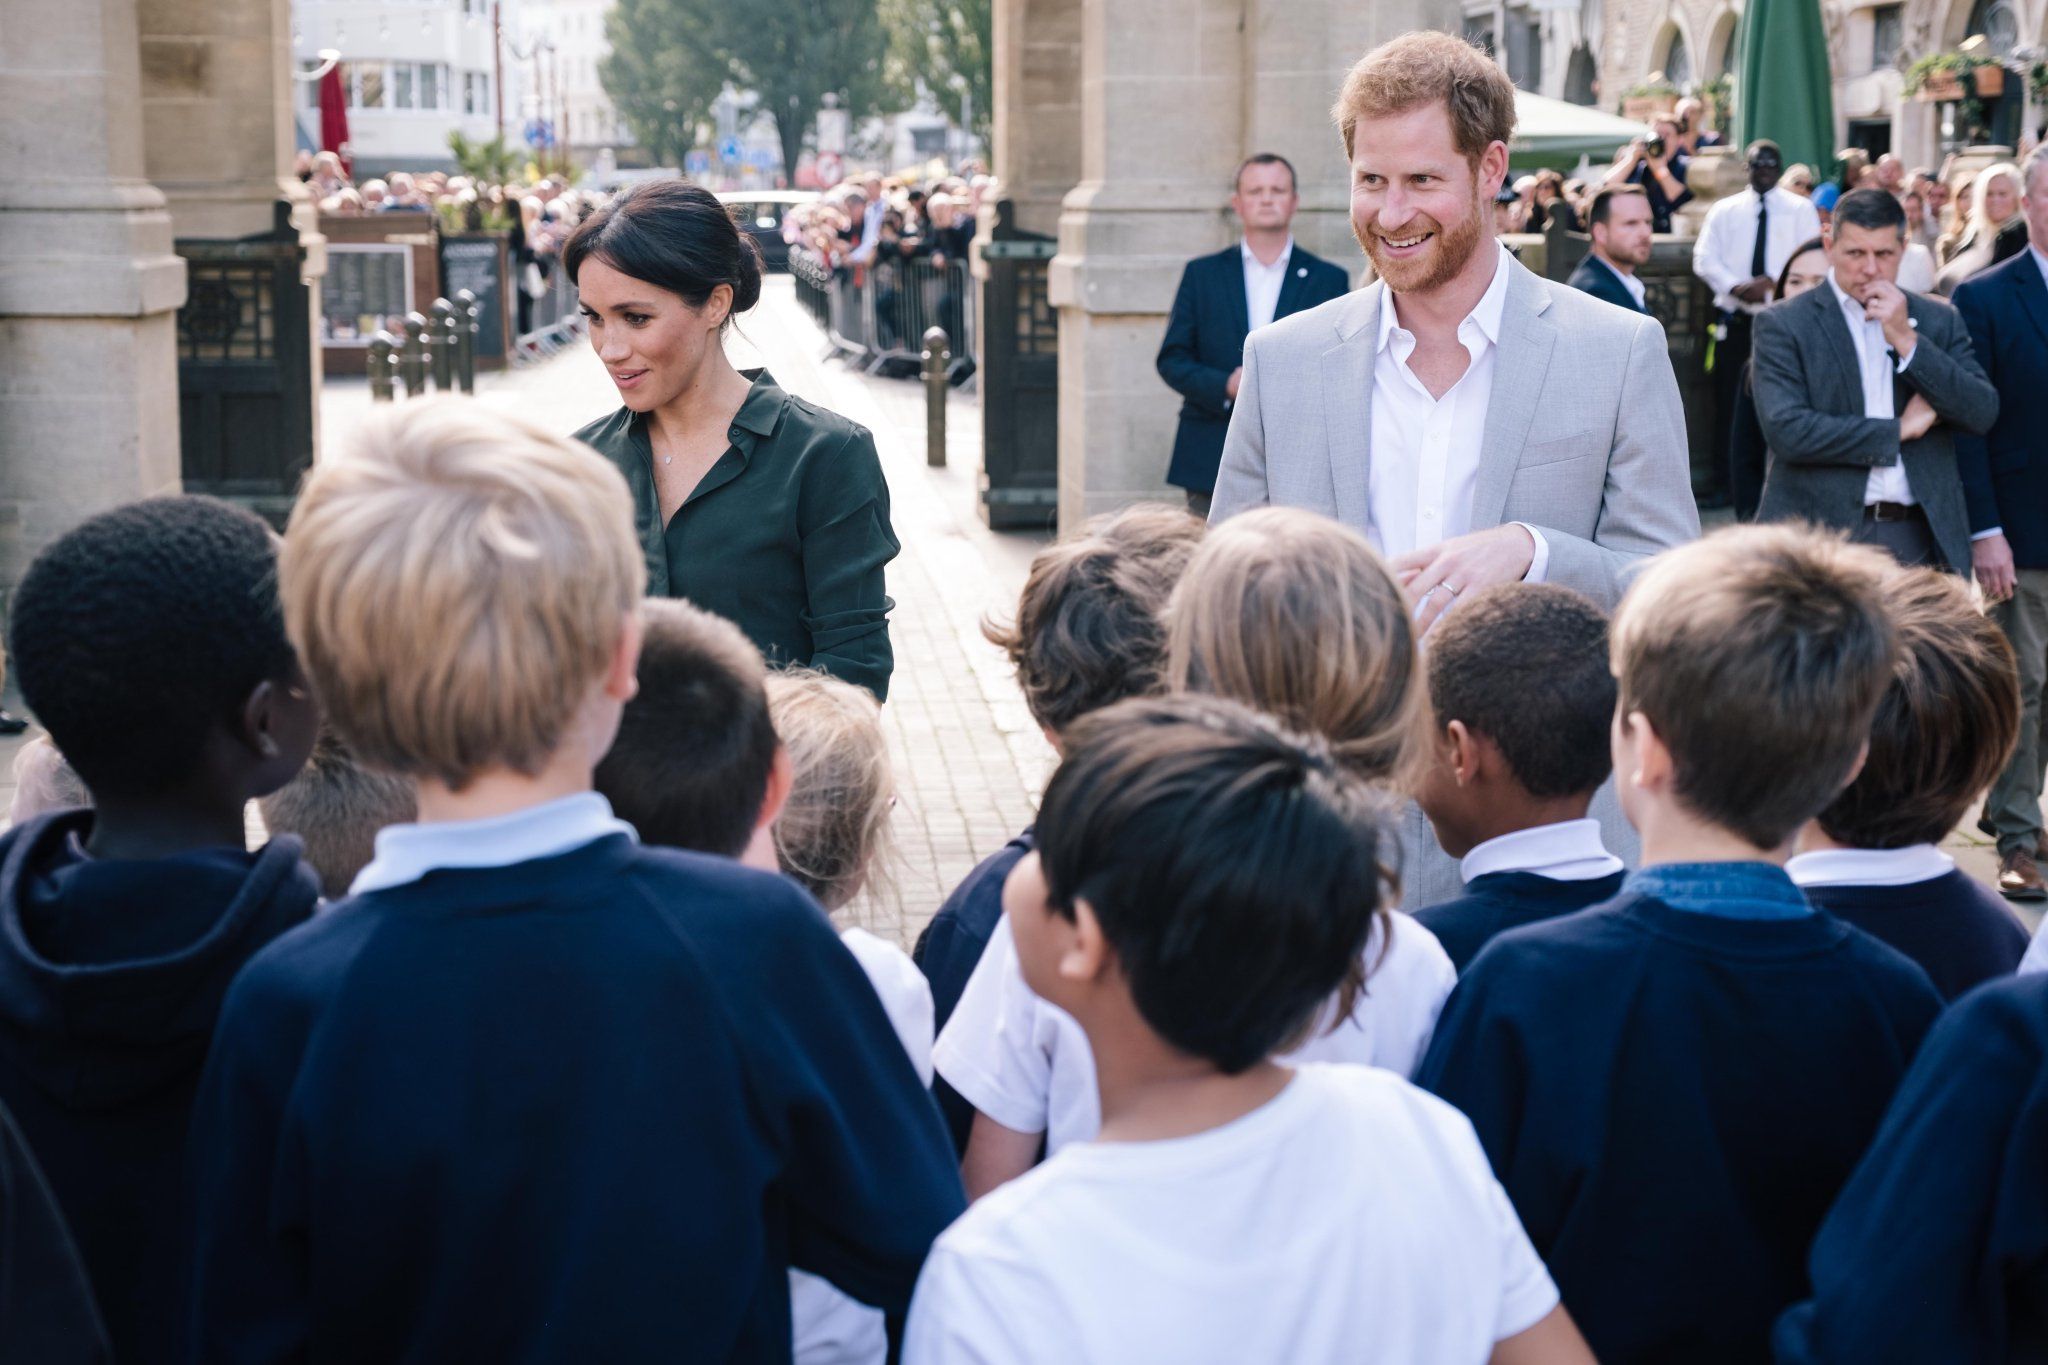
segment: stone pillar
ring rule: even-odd
[[[172,223],[162,194],[144,179],[136,0],[11,0],[0,58],[0,111],[9,135],[0,136],[0,589],[12,588],[38,547],[87,515],[126,500],[178,488],[179,427],[174,316],[185,297],[185,265],[172,251]]]
[[[1154,362],[1179,276],[1188,258],[1226,246],[1237,231],[1227,205],[1232,173],[1246,154],[1269,150],[1288,156],[1300,171],[1302,208],[1294,229],[1301,244],[1359,274],[1364,261],[1348,230],[1348,168],[1328,112],[1347,69],[1375,44],[1415,27],[1456,28],[1458,9],[1442,0],[1082,0],[1082,180],[1065,199],[1050,280],[1051,301],[1060,309],[1059,481],[1061,526],[1138,499],[1178,496],[1163,484],[1180,399],[1157,375]]]
[[[1026,231],[1050,234],[1056,230],[1062,198],[1081,178],[1081,98],[1080,89],[1082,0],[1014,0],[996,6],[993,61],[993,132],[992,167],[1016,209],[1016,226]]]

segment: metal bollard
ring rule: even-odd
[[[480,329],[480,304],[472,291],[463,288],[454,297],[457,314],[457,331],[456,365],[458,382],[461,392],[470,395],[475,393],[476,347]]]
[[[427,319],[417,311],[407,313],[404,324],[405,338],[400,352],[399,373],[408,398],[418,397],[425,390],[427,379],[426,335],[428,327]]]
[[[429,324],[428,349],[434,386],[437,392],[446,393],[454,388],[455,358],[457,319],[455,305],[445,298],[436,298],[431,306],[431,320]]]
[[[950,356],[948,338],[944,328],[933,326],[924,333],[922,341],[922,371],[926,394],[927,424],[927,463],[929,467],[942,468],[946,465],[946,404],[947,376]]]
[[[394,353],[400,342],[387,331],[381,329],[374,333],[367,350],[367,374],[372,402],[391,402],[394,398],[393,370],[394,366]]]

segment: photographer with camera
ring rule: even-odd
[[[1635,139],[1623,149],[1605,178],[1604,184],[1633,184],[1642,186],[1650,201],[1653,229],[1658,234],[1671,232],[1671,214],[1694,197],[1685,182],[1689,159],[1682,146],[1680,125],[1674,115],[1664,114],[1653,120],[1654,136]]]

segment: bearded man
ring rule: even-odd
[[[1491,205],[1504,180],[1515,117],[1513,84],[1492,60],[1460,38],[1434,31],[1405,34],[1370,52],[1350,71],[1333,113],[1350,163],[1352,229],[1379,276],[1373,285],[1251,333],[1213,497],[1212,522],[1263,504],[1297,505],[1325,513],[1361,532],[1385,554],[1415,600],[1421,629],[1480,587],[1544,580],[1573,588],[1612,609],[1632,569],[1655,553],[1698,536],[1683,409],[1661,326],[1651,317],[1622,311],[1522,268],[1487,232]]]

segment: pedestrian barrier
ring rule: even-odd
[[[381,328],[372,335],[367,351],[367,375],[373,401],[393,402],[401,385],[407,398],[419,397],[431,387],[443,393],[457,390],[468,395],[475,392],[476,339],[480,329],[480,306],[474,294],[467,289],[458,291],[454,299],[436,299],[430,307],[431,316],[416,311],[406,314],[401,337]]]
[[[958,383],[971,371],[979,300],[965,260],[949,260],[937,265],[928,256],[883,261],[869,268],[831,267],[810,251],[798,247],[791,252],[790,268],[799,301],[824,331],[834,349],[871,374],[893,367],[906,377],[922,372],[924,334],[935,327],[943,330],[950,342],[949,382]]]
[[[543,292],[537,296],[526,295],[530,301],[523,328],[515,339],[513,354],[515,363],[530,363],[554,355],[565,347],[580,342],[586,334],[587,324],[582,314],[576,290],[558,261],[544,280]]]

